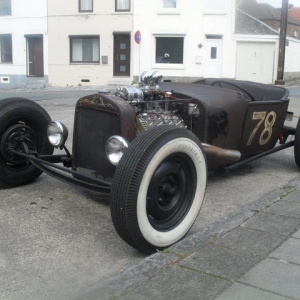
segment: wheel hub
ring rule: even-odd
[[[27,151],[36,151],[35,147],[36,141],[36,137],[34,132],[29,126],[22,124],[15,124],[7,129],[4,133],[1,139],[1,154],[4,159],[7,163],[14,164],[22,164],[27,160],[11,152],[13,150],[25,153],[24,148],[25,147]]]
[[[175,185],[174,178],[173,176],[168,176],[164,181],[159,187],[159,193],[161,197],[158,198],[158,202],[161,206],[169,204],[176,195],[178,191],[179,191],[177,186]]]
[[[150,183],[147,195],[147,210],[149,217],[158,222],[165,222],[174,215],[182,204],[183,199],[185,192],[186,182],[186,178],[182,166],[176,161],[164,161],[156,171],[153,176]]]

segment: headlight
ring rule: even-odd
[[[62,123],[58,121],[51,121],[48,126],[47,131],[48,138],[50,142],[54,147],[59,148],[63,147],[68,137],[68,131],[65,125]]]
[[[113,165],[117,165],[122,157],[125,151],[128,147],[128,143],[125,139],[120,136],[113,136],[109,138],[106,144],[106,154],[109,160]]]

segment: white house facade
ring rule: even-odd
[[[234,29],[234,23],[235,3],[231,0],[205,0],[201,1],[195,0],[186,1],[180,0],[160,0],[150,1],[141,0],[135,2],[134,32],[141,31],[141,44],[134,44],[134,51],[133,55],[135,58],[134,71],[134,75],[138,75],[141,70],[158,70],[162,72],[165,78],[176,81],[188,81],[203,77],[234,77],[235,51],[235,41],[231,40]]]
[[[300,49],[300,40],[295,38],[289,37],[287,40],[285,52],[285,66],[284,79],[286,80],[290,80],[299,79],[300,77],[300,55],[299,57]]]
[[[107,1],[87,0],[0,0],[0,88],[21,87],[38,87],[48,84],[55,86],[129,84],[138,82],[141,71],[161,71],[165,80],[178,81],[191,81],[201,78],[214,77],[233,78],[273,84],[276,78],[279,36],[257,20],[245,15],[239,15],[239,22],[244,29],[239,32],[235,32],[237,13],[234,0],[151,0],[111,0]],[[299,43],[292,39],[286,55],[288,76],[299,74],[297,66]]]
[[[0,88],[21,87],[27,86],[28,87],[41,86],[48,82],[48,40],[47,17],[47,0],[28,0],[24,1],[18,0],[0,0]]]
[[[117,0],[101,3],[94,0],[71,0],[67,2],[53,0],[48,2],[49,50],[49,83],[53,85],[67,85],[128,84],[138,81],[140,73],[144,70],[160,70],[168,80],[190,80],[203,77],[234,77],[235,51],[235,43],[232,39],[232,34],[234,30],[234,20],[235,4],[233,0],[192,0],[188,1],[178,0],[157,0],[151,1]]]
[[[114,83],[119,83],[130,84],[132,80],[133,68],[134,60],[132,56],[133,32],[133,0],[113,0],[107,1],[85,0],[71,0],[67,1],[55,0],[50,0],[48,4],[49,46],[49,83],[53,85],[94,85]]]

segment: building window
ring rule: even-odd
[[[156,63],[163,64],[167,63],[172,64],[183,64],[184,37],[156,37],[156,54],[155,59]]]
[[[115,0],[115,10],[119,12],[122,11],[130,11],[130,0]]]
[[[70,36],[70,62],[73,63],[99,63],[100,51],[99,52],[100,45],[100,41],[99,36]]]
[[[226,14],[227,8],[227,1],[229,0],[204,0],[204,8],[203,10],[204,14]]]
[[[180,0],[159,0],[158,14],[180,14],[179,3]]]
[[[11,0],[0,0],[0,16],[11,15]]]
[[[79,0],[79,12],[92,12],[93,10],[93,0]]]
[[[0,58],[0,62],[3,63],[12,63],[12,36],[10,35],[0,35],[0,54],[1,54]]]
[[[177,6],[177,0],[162,0],[162,6],[164,9],[167,8],[175,8],[176,10]]]
[[[294,31],[294,35],[297,39],[299,36],[299,31],[295,29]]]
[[[217,47],[211,47],[211,52],[210,59],[217,59]]]

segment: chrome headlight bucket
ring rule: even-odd
[[[115,135],[111,137],[110,137],[107,142],[105,148],[107,157],[112,164],[117,166],[122,157],[125,151],[128,147],[128,143],[124,138],[120,136]]]
[[[64,145],[68,137],[68,131],[65,125],[62,123],[58,121],[51,121],[48,126],[47,130],[47,134],[49,142],[55,147],[58,148],[62,148]]]

